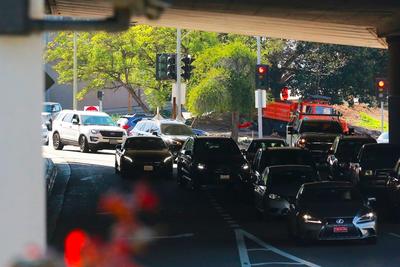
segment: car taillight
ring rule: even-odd
[[[123,125],[122,128],[126,130],[130,128],[129,127],[126,123],[126,125]]]

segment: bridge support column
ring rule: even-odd
[[[389,86],[390,87],[389,92],[389,135],[390,143],[396,144],[400,144],[400,36],[396,36],[394,37],[388,37],[387,39],[389,46],[389,54],[390,58],[389,63],[389,79],[390,83]]]
[[[44,166],[41,151],[41,113],[44,90],[43,47],[41,34],[34,34],[30,36],[0,36],[0,82],[1,86],[0,109],[1,118],[0,145],[0,209],[1,213],[0,234],[0,266],[10,266],[10,262],[17,256],[22,255],[27,247],[31,245],[37,246],[41,249],[45,249],[45,183],[43,173]],[[43,0],[31,0],[31,17],[40,17],[43,13]]]

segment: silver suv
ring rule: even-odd
[[[115,149],[116,145],[121,144],[126,137],[126,131],[116,126],[116,125],[108,114],[102,112],[63,110],[53,122],[53,147],[57,150],[63,149],[64,145],[74,145],[80,147],[81,152],[89,152],[89,150],[93,152],[103,149]]]
[[[175,153],[180,150],[183,144],[190,136],[194,136],[192,129],[183,123],[178,121],[172,120],[143,119],[137,123],[135,127],[129,132],[129,135],[134,136],[149,136],[153,135],[161,137],[164,141],[169,147],[172,152]]]

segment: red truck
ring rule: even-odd
[[[339,122],[343,130],[343,134],[347,134],[349,130],[347,122],[341,118],[342,114],[333,108],[329,103],[330,98],[321,96],[313,96],[301,101],[281,100],[276,100],[267,104],[266,108],[263,109],[263,130],[264,134],[269,135],[275,132],[282,136],[286,136],[286,126],[293,123],[294,121],[307,119],[312,120],[334,120]]]

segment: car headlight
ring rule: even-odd
[[[305,147],[306,143],[306,139],[304,138],[300,138],[297,143],[298,143],[298,146],[303,147]]]
[[[199,163],[197,165],[197,169],[202,170],[204,170],[206,168],[205,164]]]
[[[375,213],[371,212],[369,212],[363,215],[358,218],[357,223],[364,223],[373,221],[377,218],[376,217]]]
[[[172,157],[170,156],[166,158],[162,161],[165,163],[169,162],[170,160],[171,162]]]
[[[269,194],[268,197],[273,200],[280,199],[281,197],[279,195],[275,194]]]
[[[90,132],[92,133],[90,134],[98,134],[99,132],[99,130],[92,129]]]
[[[322,221],[316,218],[315,218],[308,214],[304,214],[302,217],[305,223],[316,224],[322,224]]]
[[[244,165],[243,164],[241,168],[243,169],[241,170],[248,171],[250,167],[249,166],[246,162]]]
[[[372,176],[373,175],[373,171],[371,170],[366,170],[364,174],[366,176]]]

